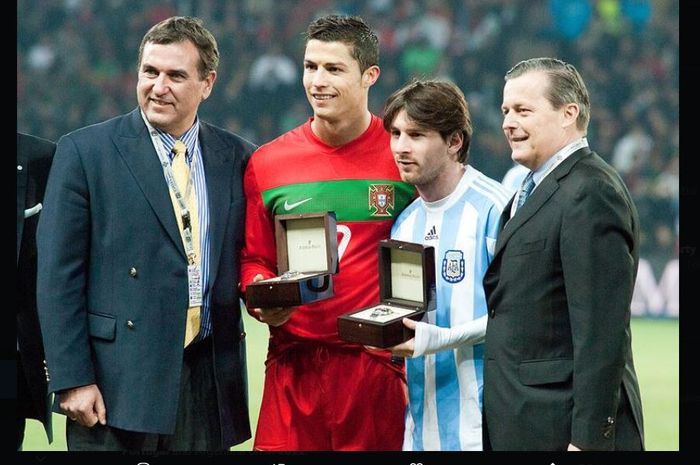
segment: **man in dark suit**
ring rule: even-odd
[[[223,450],[250,438],[244,336],[237,285],[244,218],[243,167],[255,146],[238,136],[201,121],[197,116],[198,105],[210,95],[216,77],[219,55],[215,39],[197,18],[172,17],[152,27],[143,38],[139,53],[137,92],[139,107],[132,112],[68,134],[59,140],[46,195],[45,210],[39,226],[39,313],[44,333],[51,391],[57,393],[60,410],[66,414],[68,450]]]
[[[37,253],[36,246],[36,230],[52,159],[56,145],[50,141],[17,132],[17,273],[18,293],[17,320],[17,380],[17,446],[19,450],[23,442],[26,417],[36,419],[43,423],[49,442],[53,440],[44,351],[36,306]]]
[[[489,312],[485,345],[484,404],[484,447],[495,450],[643,450],[643,428],[640,396],[631,352],[630,305],[638,261],[639,227],[636,209],[624,184],[615,171],[596,154],[589,150],[586,135],[590,112],[589,96],[581,77],[573,66],[549,57],[521,61],[506,74],[502,108],[504,116],[503,129],[512,150],[512,159],[531,170],[501,217],[503,227],[496,244],[495,256],[484,279]]]

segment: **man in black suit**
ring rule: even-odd
[[[241,137],[201,121],[197,116],[198,106],[212,91],[219,59],[216,41],[197,18],[173,17],[154,25],[144,36],[139,51],[137,94],[139,107],[132,112],[69,134],[59,139],[46,194],[45,209],[39,227],[38,310],[44,334],[51,392],[56,392],[60,408],[67,416],[67,442],[69,450],[167,451],[172,450],[221,451],[250,438],[244,332],[237,287],[244,218],[242,176],[246,161],[256,147]]]
[[[19,450],[23,442],[26,417],[36,419],[43,423],[49,442],[53,440],[44,352],[36,305],[37,252],[36,247],[36,230],[52,159],[56,145],[50,141],[17,132],[17,261],[18,303],[17,312],[17,380],[17,446]]]
[[[640,395],[631,352],[630,305],[638,262],[639,224],[636,209],[627,190],[617,173],[587,146],[586,134],[590,112],[589,95],[581,77],[573,66],[552,58],[537,58],[520,62],[506,74],[502,108],[504,117],[503,128],[512,150],[512,159],[531,170],[502,215],[503,227],[496,244],[495,256],[484,279],[489,312],[485,345],[484,404],[484,447],[489,450],[642,450],[644,445]]]

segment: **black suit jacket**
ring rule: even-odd
[[[502,220],[503,228],[497,240],[494,258],[484,278],[489,314],[485,344],[484,400],[484,447],[496,450],[565,450],[569,442],[585,450],[635,449],[643,443],[641,402],[633,362],[630,338],[630,305],[638,262],[639,224],[636,209],[625,186],[615,171],[596,154],[584,148],[575,152],[545,177],[520,210],[510,219],[510,204],[505,208]]]
[[[52,440],[51,418],[44,357],[44,352],[36,305],[37,250],[36,245],[36,232],[48,176],[56,145],[52,142],[25,134],[17,133],[17,282],[18,294],[17,317],[17,341],[19,354],[18,367],[18,415],[25,418],[33,418],[43,422],[50,443]]]
[[[70,133],[59,140],[47,191],[45,210],[39,226],[39,310],[53,392],[93,383],[98,384],[106,404],[108,425],[129,431],[168,434],[174,431],[182,364],[186,311],[188,304],[187,260],[163,172],[139,109],[128,114]],[[213,328],[214,369],[219,410],[210,414],[219,416],[222,433],[222,449],[250,438],[244,332],[237,286],[239,279],[239,254],[242,244],[245,206],[242,179],[245,163],[256,146],[231,133],[200,121],[199,137],[206,180],[210,215],[209,287]]]

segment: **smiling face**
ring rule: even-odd
[[[574,125],[579,107],[575,104],[564,105],[558,109],[554,108],[545,95],[550,84],[549,76],[544,71],[531,71],[506,81],[504,88],[502,110],[504,116],[503,129],[512,151],[512,160],[533,170],[538,168],[559,150],[579,136]]]
[[[312,39],[307,42],[304,58],[304,67],[303,84],[306,91],[307,98],[314,112],[314,117],[333,123],[343,119],[351,119],[362,117],[367,111],[368,88],[375,82],[379,74],[379,68],[371,65],[364,73],[360,71],[359,63],[351,56],[351,46],[338,41],[328,42]]]
[[[139,106],[152,126],[167,132],[176,137],[181,136],[194,122],[199,104],[210,95],[217,72],[211,71],[205,79],[201,79],[198,72],[199,54],[194,44],[186,39],[186,41],[164,44],[145,43],[138,74],[137,93]]]

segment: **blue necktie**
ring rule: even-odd
[[[518,201],[516,211],[520,209],[523,205],[533,190],[535,185],[533,178],[533,173],[534,172],[530,171],[524,180],[521,188],[521,192]]]

